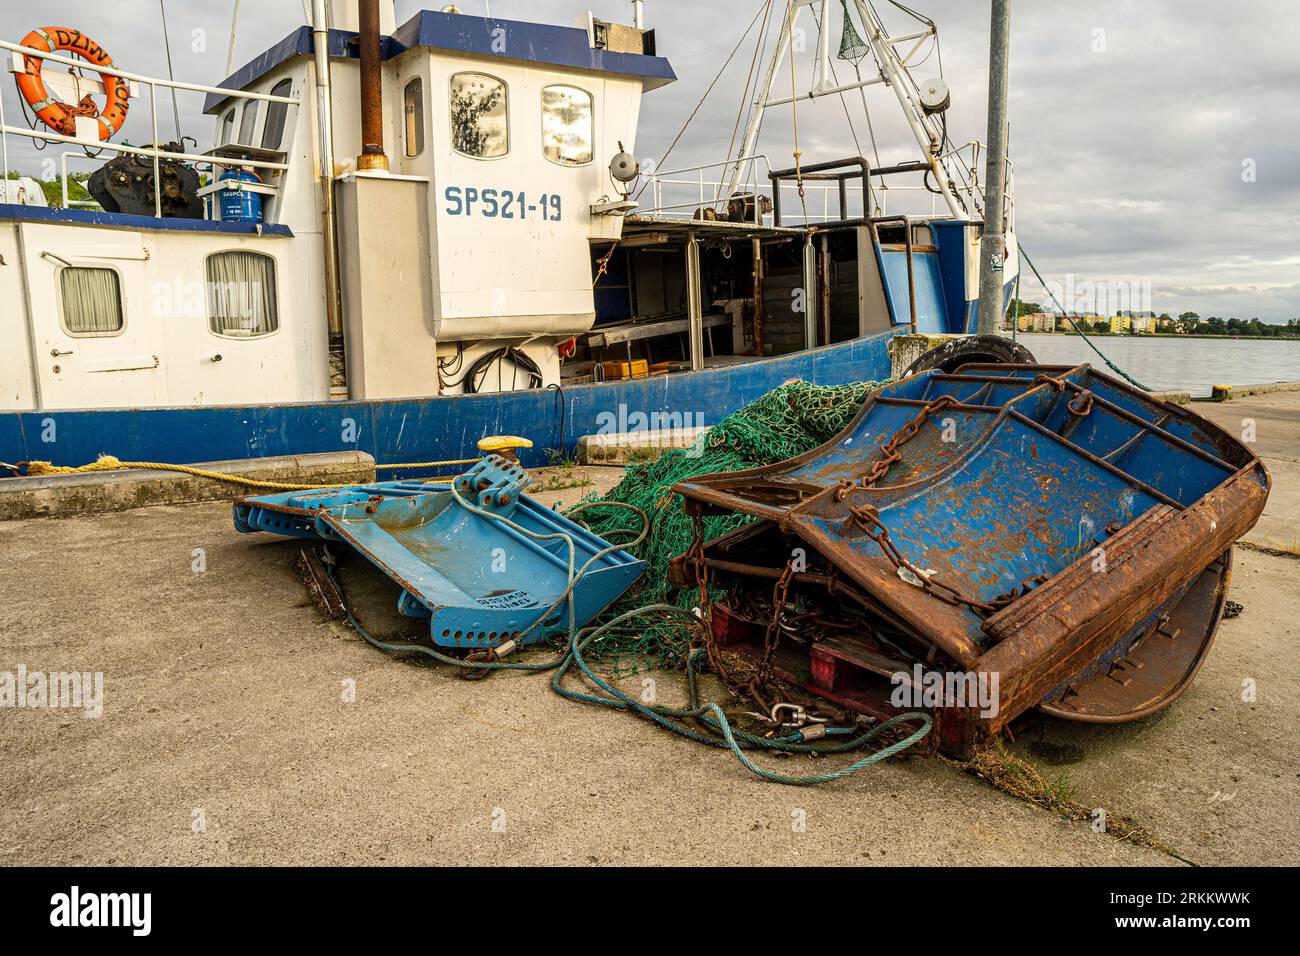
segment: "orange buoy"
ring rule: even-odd
[[[129,109],[130,85],[124,78],[102,74],[106,95],[106,102],[102,110],[96,105],[92,96],[86,95],[78,104],[70,105],[54,98],[48,93],[42,75],[44,58],[25,56],[24,61],[25,71],[16,77],[20,93],[38,117],[52,130],[66,136],[75,136],[77,116],[95,117],[99,122],[99,140],[106,141],[122,128]],[[78,30],[64,27],[45,27],[35,29],[23,39],[22,46],[43,52],[65,51],[78,56],[95,66],[113,68],[113,60],[102,47]]]

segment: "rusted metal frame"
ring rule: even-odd
[[[1125,453],[1138,445],[1141,441],[1147,437],[1150,433],[1145,431],[1138,431],[1133,436],[1111,452],[1103,456],[1103,460],[1114,464],[1123,459]]]
[[[819,285],[820,313],[819,317],[822,335],[822,345],[831,345],[831,323],[830,318],[831,296],[830,280],[831,264],[828,235],[823,231],[820,235],[820,256]]]
[[[906,251],[911,331],[914,335],[917,331],[917,317],[916,294],[913,255],[913,238],[911,221],[905,216],[892,216],[890,217],[867,217],[866,221],[870,228],[873,241],[877,246],[882,246],[879,236],[878,226],[885,223],[902,224],[904,228],[905,246]]]
[[[1039,387],[1028,381],[1004,376],[980,375],[961,373],[940,373],[931,377],[926,394],[928,395],[934,384],[942,382],[967,383],[982,383],[988,386],[1022,387],[1021,394],[1008,399],[1006,404],[1019,401],[1025,396]],[[985,390],[981,389],[965,401],[972,405],[971,398],[982,395]]]
[[[755,238],[752,241],[752,257],[753,261],[752,282],[754,309],[754,331],[755,355],[760,358],[764,356],[763,329],[764,316],[763,311],[764,264],[763,244],[761,239]]]
[[[976,405],[980,404],[979,399],[986,398],[995,386],[993,382],[989,382],[965,399],[965,404]]]
[[[891,396],[881,396],[878,401],[881,405],[896,406],[924,407],[933,403],[937,399],[909,399]],[[955,399],[947,406],[961,410],[994,411],[1002,411],[1004,406],[996,405],[983,405],[964,402]]]
[[[701,489],[708,486],[699,484],[702,479],[713,478],[719,481],[725,481],[727,485],[739,484],[748,480],[786,472],[813,459],[823,452],[839,445],[842,438],[854,431],[877,402],[882,400],[879,392],[871,392],[850,423],[837,434],[821,445],[796,457],[785,461],[732,472],[699,476],[674,485],[672,490],[682,493],[681,488],[696,488]],[[892,398],[888,401],[898,401]]]
[[[906,605],[896,606],[890,604],[891,595],[872,575],[873,568],[858,555],[848,553],[847,539],[835,540],[822,531],[805,516],[795,516],[787,523],[791,530],[810,544],[834,563],[859,587],[874,599],[891,607],[895,616],[904,623],[903,630],[916,633],[922,641],[934,645],[964,668],[970,668],[985,651],[964,633],[944,630],[936,626],[933,613],[925,614]],[[892,584],[922,593],[891,574]]]
[[[1151,486],[1127,473],[1086,449],[1074,443],[1038,422],[1012,409],[1007,409],[1008,414],[1049,438],[1063,444],[1088,460],[1098,465],[1127,483],[1147,493],[1161,502],[1182,511],[1185,506]]]
[[[1208,571],[1217,572],[1219,579],[1215,586],[1216,596],[1204,638],[1198,646],[1194,659],[1179,682],[1160,698],[1142,709],[1113,716],[1080,713],[1058,706],[1056,702],[1036,705],[1045,713],[1081,722],[1104,724],[1122,723],[1148,716],[1166,707],[1184,693],[1196,677],[1212,646],[1226,605],[1232,569],[1232,547],[1199,573],[1204,574]],[[1164,625],[1163,618],[1155,623],[1150,632],[1137,640],[1124,656],[1130,655],[1148,640],[1156,640]],[[1197,579],[1193,578],[1191,588],[1197,587]]]
[[[730,488],[751,484],[762,475],[783,474],[815,457],[823,449],[838,447],[844,435],[856,429],[857,420],[820,448],[777,465],[719,476],[719,489],[698,480],[677,483],[672,489],[686,498],[686,513],[691,514],[701,513],[691,507],[692,500],[705,503],[724,512],[739,512],[775,521],[784,532],[796,533],[789,523],[802,515],[814,515],[828,496],[834,504],[841,500],[834,497],[842,488],[839,483],[829,485],[789,508],[780,509],[754,502],[750,499],[729,493]],[[981,449],[991,438],[1007,409],[991,406],[962,406],[958,404],[950,407],[995,413],[988,428],[965,452],[930,476],[890,487],[889,491],[896,491],[926,482],[934,483],[953,470],[962,466],[968,457]],[[923,406],[929,403],[882,397],[881,402],[895,402]]]
[[[1098,405],[1122,419],[1148,432],[1158,433],[1157,437],[1161,437],[1180,448],[1200,458],[1204,461],[1222,468],[1226,472],[1225,477],[1236,472],[1238,467],[1177,436],[1165,431],[1155,424],[1147,421],[1121,407],[1110,402],[1101,396],[1092,393],[1094,405]],[[1090,391],[1067,381],[1066,387],[1077,392]]]
[[[696,484],[680,483],[671,489],[684,497],[684,511],[689,516],[713,515],[740,512],[757,517],[779,522],[785,517],[788,511],[770,506],[744,501],[745,508],[736,508],[737,498],[724,492],[715,490],[710,487]]]
[[[904,639],[918,645],[910,651],[925,654],[936,646],[919,634],[889,608],[872,595],[846,582],[842,577],[811,572],[795,572],[794,579],[795,583],[824,587],[831,596],[849,600],[861,606],[865,611],[878,617]],[[753,565],[721,559],[704,557],[703,562],[708,570],[734,576],[739,581],[745,578],[756,578],[766,581],[778,581],[782,576],[785,569]],[[682,560],[679,566],[686,574],[677,586],[692,587],[699,583],[696,561]],[[733,531],[704,545],[704,551],[713,548],[725,548],[726,540],[738,532]]]
[[[1029,708],[1100,654],[1209,566],[1258,520],[1267,496],[1245,470],[1186,510],[1168,515],[1156,535],[1170,547],[1145,546],[1128,561],[1102,575],[1086,569],[1079,579],[1086,582],[1056,599],[1069,601],[1062,614],[1039,611],[1034,604],[1047,604],[1056,595],[1050,581],[1019,602],[984,622],[986,633],[1004,627],[1015,631],[980,658],[977,669],[1001,674],[1002,709],[997,720],[1002,724]],[[1058,577],[1091,563],[1086,554]],[[1090,608],[1091,604],[1111,613],[1105,615]],[[1053,638],[1048,629],[1065,630]]]

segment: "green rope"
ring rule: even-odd
[[[1018,244],[1019,254],[1030,267],[1036,277],[1058,310],[1060,315],[1066,319],[1077,334],[1081,336],[1084,340],[1111,370],[1139,389],[1150,392],[1152,389],[1138,381],[1113,362],[1099,349],[1066,312],[1061,304],[1027,255],[1022,245]]]
[[[503,669],[537,672],[556,669],[550,685],[554,691],[567,699],[629,712],[646,718],[665,729],[696,742],[729,749],[744,767],[765,780],[790,785],[810,785],[842,779],[911,747],[930,733],[933,721],[929,715],[919,712],[903,713],[855,734],[856,727],[832,728],[826,732],[852,736],[848,741],[819,744],[804,743],[802,734],[785,738],[770,738],[734,728],[719,704],[699,702],[697,663],[706,655],[699,647],[688,655],[686,665],[690,706],[685,709],[643,704],[623,693],[593,672],[582,655],[584,650],[627,621],[649,615],[678,617],[688,631],[702,625],[693,613],[673,605],[652,605],[628,611],[605,623],[579,631],[573,626],[573,609],[570,601],[570,629],[566,648],[559,656],[538,662],[470,662],[450,656],[426,645],[385,641],[372,635],[358,620],[345,596],[342,604],[351,627],[372,646],[389,653],[418,653],[453,666],[490,670]],[[743,752],[747,749],[761,749],[781,753],[814,756],[854,751],[900,725],[916,721],[920,726],[915,731],[845,766],[829,772],[802,776],[785,775],[759,766]],[[584,677],[603,691],[603,695],[570,690],[562,685],[563,678],[575,662]],[[573,542],[570,538],[569,586],[555,604],[565,600],[592,562],[576,570],[573,559]],[[457,496],[458,504],[515,528],[519,527],[502,516],[477,509]],[[342,598],[345,593],[331,562],[325,565],[326,573]],[[530,536],[543,539],[554,537],[525,531]]]

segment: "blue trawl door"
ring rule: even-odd
[[[912,254],[913,278],[915,282],[917,329],[921,333],[938,334],[949,331],[938,253],[931,247],[914,247]],[[879,244],[877,248],[892,320],[895,325],[905,325],[911,322],[907,253],[903,245]]]

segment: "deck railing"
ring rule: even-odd
[[[148,89],[152,138],[151,147],[136,147],[104,141],[89,141],[39,129],[27,129],[9,125],[5,112],[4,98],[0,95],[0,161],[5,181],[9,181],[11,173],[9,139],[10,135],[32,140],[80,146],[90,160],[100,151],[148,157],[152,159],[155,184],[161,183],[161,164],[164,159],[188,162],[198,166],[235,166],[283,172],[289,168],[287,164],[262,160],[232,159],[162,150],[159,140],[159,128],[157,94],[159,88],[299,106],[299,98],[237,90],[156,78],[108,67],[99,66],[80,59],[41,51],[0,39],[0,50],[8,51],[6,58],[32,57],[78,69],[88,70],[103,76],[116,77]],[[61,157],[62,191],[66,207],[68,194],[67,158],[76,152]],[[161,189],[155,188],[155,217],[163,218]]]
[[[748,157],[650,173],[639,193],[649,192],[652,205],[637,210],[640,216],[692,219],[705,209],[722,212],[732,197],[727,191],[730,182],[723,180],[738,164],[743,172],[735,192],[775,199],[770,179],[771,164],[765,153]],[[866,211],[861,184],[834,185],[811,181],[805,182],[803,202],[798,202],[797,187],[784,179],[779,184],[784,202],[775,204],[788,210],[799,209],[798,220],[802,225],[804,208],[809,223],[825,223],[845,218],[839,202],[846,194],[856,200],[845,204]],[[984,190],[979,181],[978,172],[985,147],[976,140],[948,150],[940,156],[955,173],[954,189],[973,219],[983,219]],[[870,192],[875,204],[869,215],[877,217],[896,214],[889,209],[891,194],[902,193],[896,202],[902,202],[918,193],[929,193],[929,215],[939,215],[939,195],[922,183],[900,185],[887,182],[885,176],[872,174]],[[1014,230],[1014,179],[1012,165],[1008,159],[1005,207],[1007,225]],[[752,222],[763,224],[764,214],[756,201]],[[795,198],[794,206],[785,200],[788,195]],[[922,214],[922,209],[912,208],[912,215]]]

